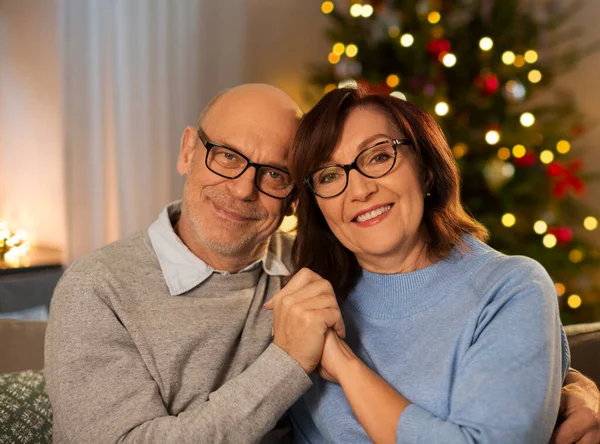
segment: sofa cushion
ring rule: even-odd
[[[568,338],[571,355],[571,366],[593,380],[596,384],[600,386],[600,322],[594,323],[569,325],[565,327]]]
[[[37,444],[52,443],[52,412],[49,400],[45,392],[45,382],[42,370],[30,370],[22,372],[0,375],[0,444],[10,443]]]
[[[46,326],[46,322],[42,321],[29,321],[13,319],[0,319],[0,374],[32,369],[42,369],[44,364],[44,339]]]

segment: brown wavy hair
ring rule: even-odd
[[[464,210],[460,200],[460,173],[443,132],[433,117],[412,103],[387,95],[369,94],[363,90],[352,88],[339,88],[325,95],[302,119],[295,137],[289,164],[290,171],[299,191],[297,213],[298,219],[297,234],[292,253],[295,270],[306,267],[330,281],[339,298],[343,298],[351,291],[360,275],[360,267],[354,254],[340,243],[330,229],[316,202],[316,198],[304,182],[309,173],[324,165],[329,161],[340,138],[345,121],[352,110],[365,107],[377,109],[386,115],[397,129],[407,138],[411,140],[413,150],[424,177],[429,178],[427,188],[430,195],[425,201],[422,223],[427,232],[427,252],[430,257],[446,256],[454,246],[467,248],[461,241],[463,234],[470,234],[485,242],[489,236],[487,230]]]

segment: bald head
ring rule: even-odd
[[[217,94],[206,106],[199,118],[199,125],[202,126],[210,119],[212,114],[226,113],[235,108],[241,108],[246,109],[251,112],[259,112],[266,111],[268,115],[273,112],[281,112],[285,114],[291,114],[298,120],[302,115],[302,111],[293,99],[283,91],[273,86],[266,84],[245,84],[236,87],[224,90]]]

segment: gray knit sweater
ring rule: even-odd
[[[281,277],[268,276],[260,266],[243,273],[228,275],[214,273],[202,284],[181,296],[170,295],[147,233],[143,232],[103,248],[79,260],[69,268],[60,282],[53,297],[46,339],[45,366],[47,389],[53,409],[54,443],[242,443],[258,441],[274,427],[278,419],[310,385],[310,380],[298,363],[274,344],[270,345],[272,322],[271,314],[262,308],[263,303],[282,287]],[[289,251],[289,239],[277,232],[269,246],[274,252]]]

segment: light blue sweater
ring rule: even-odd
[[[462,253],[456,249],[444,260],[423,269],[406,274],[384,275],[363,271],[361,280],[342,306],[349,346],[365,363],[412,403],[404,410],[397,425],[396,442],[432,444],[474,443],[531,444],[548,442],[557,418],[561,386],[569,364],[569,352],[559,317],[555,287],[541,264],[525,257],[503,255],[470,236],[464,236],[470,251]],[[354,416],[341,387],[312,375],[314,385],[291,409],[295,443],[350,443],[369,442],[368,436]]]

